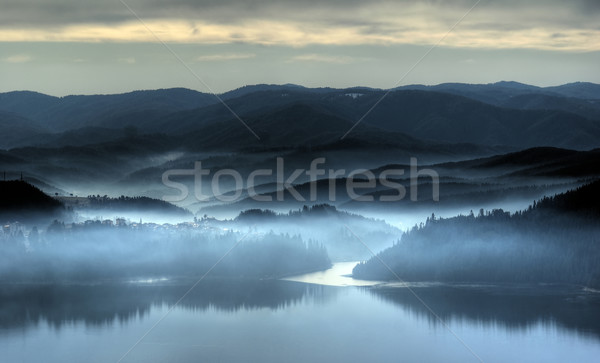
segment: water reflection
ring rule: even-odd
[[[36,327],[44,321],[55,328],[79,322],[94,326],[110,325],[144,317],[149,314],[152,306],[172,305],[183,296],[195,281],[182,281],[151,283],[107,283],[88,285],[46,284],[16,284],[0,285],[0,330]],[[178,305],[182,309],[197,311],[212,309],[231,312],[266,308],[276,310],[283,309],[306,300],[316,303],[327,301],[336,294],[335,288],[325,291],[325,287],[285,281],[229,279],[205,279],[190,292]]]
[[[556,326],[600,339],[600,293],[579,287],[550,285],[542,286],[452,286],[443,285],[434,287],[412,286],[412,291],[440,317],[446,322],[457,321],[490,328],[504,328],[510,331],[524,331],[538,324]],[[371,294],[381,300],[392,302],[420,319],[427,319],[432,324],[439,324],[439,320],[434,317],[420,301],[406,288],[380,286],[368,289]]]
[[[576,287],[562,286],[543,286],[529,287],[423,285],[411,288],[438,316],[445,320],[471,323],[480,326],[497,327],[522,331],[539,324],[552,324],[600,339],[600,293]],[[111,283],[88,285],[29,285],[17,284],[0,286],[0,331],[37,327],[42,321],[59,330],[64,325],[82,322],[88,326],[109,326],[117,323],[122,324],[134,319],[141,319],[148,315],[154,306],[171,306],[184,294],[195,281],[161,281],[153,284]],[[344,289],[287,281],[265,280],[208,279],[201,282],[178,306],[182,309],[192,311],[205,311],[211,309],[226,312],[260,309],[283,310],[298,304],[320,304],[330,302]],[[365,288],[349,287],[382,301],[390,302],[419,319],[426,319],[432,324],[439,323],[420,301],[406,288],[378,286]]]
[[[202,282],[127,357],[128,362],[200,361],[247,362],[362,362],[374,360],[384,362],[463,362],[474,361],[472,356],[445,328],[441,327],[426,309],[407,289],[387,286],[369,287],[339,287],[283,281],[209,279]],[[0,360],[9,362],[97,362],[116,361],[135,344],[196,281],[168,281],[107,283],[92,285],[0,285]],[[495,286],[454,286],[422,284],[412,288],[486,362],[595,361],[600,353],[600,294],[572,287],[507,288]]]
[[[356,279],[352,278],[352,269],[356,266],[358,262],[338,262],[333,264],[333,266],[327,270],[292,276],[285,278],[282,280],[301,282],[312,284],[332,286],[371,286],[383,283],[382,282],[370,280],[369,281]]]

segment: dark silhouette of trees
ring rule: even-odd
[[[275,278],[283,276],[327,269],[331,264],[325,248],[320,244],[313,241],[303,241],[300,237],[274,233],[245,235],[235,232],[217,232],[201,229],[168,228],[157,225],[135,228],[128,226],[117,227],[103,224],[98,221],[82,224],[66,224],[55,220],[36,244],[30,244],[31,250],[26,253],[24,246],[22,233],[11,237],[12,243],[0,244],[0,280],[11,281],[88,281],[100,279],[124,279],[138,277],[200,276],[211,269],[211,277]]]
[[[512,214],[499,209],[479,213],[477,217],[472,214],[445,219],[431,217],[426,223],[406,232],[394,246],[377,255],[401,278],[410,281],[489,282],[562,283],[579,284],[598,287],[600,283],[600,228],[598,222],[600,215],[600,180],[569,192],[540,200],[526,210]],[[376,279],[395,279],[394,275],[376,257],[354,267],[353,273],[357,278]]]
[[[50,197],[34,186],[22,180],[12,180],[10,181],[0,181],[0,212],[12,212],[35,211],[44,212],[53,211],[63,208],[62,203],[55,199]]]

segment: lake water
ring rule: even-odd
[[[353,286],[349,280],[333,281],[348,270],[349,265],[337,265],[328,275],[293,277],[285,281],[251,281],[220,279],[205,279],[169,313],[169,307],[182,297],[194,281],[156,280],[88,285],[3,285],[0,289],[0,362],[117,362],[127,352],[123,362],[477,362],[479,357],[486,362],[598,362],[600,355],[600,293],[573,287],[548,286],[524,287],[480,286],[449,286],[437,284],[413,284],[411,290],[397,286]],[[423,301],[445,322],[446,327],[424,306]],[[149,331],[140,344],[134,344]]]

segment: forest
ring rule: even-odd
[[[120,281],[138,278],[160,278],[199,277],[209,273],[211,277],[273,278],[330,268],[331,264],[324,246],[312,240],[305,241],[301,237],[271,233],[258,233],[196,229],[135,228],[127,225],[119,226],[106,225],[99,222],[74,227],[55,221],[44,233],[32,232],[25,244],[23,235],[19,233],[2,238],[2,253],[0,257],[0,275],[4,281],[55,282],[115,280]]]
[[[532,204],[528,209],[510,214],[500,209],[488,211],[480,210],[478,214],[461,215],[451,218],[438,218],[434,215],[405,233],[395,244],[367,261],[359,263],[353,270],[353,276],[360,279],[484,283],[550,283],[583,285],[591,287],[600,287],[600,227],[598,223],[600,215],[600,181],[595,181],[574,190],[551,197],[546,197]]]

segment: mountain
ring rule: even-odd
[[[129,125],[144,126],[148,117],[157,119],[169,113],[189,109],[197,108],[218,102],[216,96],[180,88],[146,91],[136,91],[124,94],[54,97],[32,92],[12,92],[0,94],[0,110],[17,113],[35,121],[52,131],[57,132],[83,127],[100,126],[119,128]]]
[[[278,85],[276,84],[267,84],[247,85],[224,93],[220,95],[222,99],[227,100],[237,98],[252,93],[270,91],[275,91],[285,95],[289,92],[307,92],[317,94],[322,94],[334,92],[345,91],[353,92],[366,90],[375,91],[381,91],[381,89],[375,88],[357,86],[344,89],[340,89],[328,87],[311,88],[299,85],[287,83],[289,84]]]
[[[406,281],[434,281],[472,283],[546,283],[579,285],[600,287],[600,267],[597,263],[600,253],[597,238],[600,228],[597,223],[600,200],[600,180],[589,184],[556,196],[542,199],[525,210],[512,214],[498,209],[486,212],[481,209],[477,218],[473,213],[449,218],[437,218],[433,215],[423,224],[404,234],[397,243],[366,262],[355,266],[352,276],[365,279],[402,279]]]
[[[177,112],[163,118],[161,122],[149,129],[164,132],[171,134],[185,134],[196,131],[200,128],[223,121],[228,121],[235,118],[231,111],[242,119],[253,118],[262,114],[273,112],[285,107],[299,103],[311,104],[315,106],[319,106],[321,97],[319,94],[295,87],[283,93],[279,90],[275,91],[271,90],[258,90],[254,92],[245,93],[238,97],[227,99],[227,104],[228,108],[219,103],[196,109]],[[240,124],[240,120],[235,120]]]
[[[8,149],[26,143],[47,132],[47,130],[38,123],[17,114],[9,112],[0,111],[0,135],[3,135],[0,139],[0,149]]]
[[[6,219],[12,221],[20,220],[22,221],[31,218],[57,216],[64,211],[64,207],[62,203],[57,200],[50,197],[34,186],[22,180],[12,180],[8,181],[0,181],[0,218]]]
[[[572,150],[549,147],[537,147],[520,151],[488,157],[464,161],[439,164],[435,166],[442,168],[459,169],[494,168],[498,167],[502,168],[506,168],[514,166],[523,166],[530,167],[554,161],[580,153],[580,152]]]
[[[431,86],[421,85],[410,85],[397,87],[393,90],[421,90],[434,91],[454,94],[463,96],[484,102],[498,105],[516,96],[530,94],[541,94],[551,96],[560,96],[570,98],[576,98],[584,100],[600,100],[600,85],[586,82],[579,82],[550,87],[539,87],[511,81],[502,81],[497,83],[482,84],[446,83]]]
[[[524,150],[517,152],[465,161],[439,164],[435,165],[436,168],[448,170],[456,170],[461,172],[488,171],[495,169],[508,176],[547,177],[565,177],[586,178],[600,176],[600,149],[595,149],[588,151],[579,151],[564,149],[543,147]]]
[[[596,181],[582,186],[574,190],[564,193],[549,197],[545,197],[536,203],[535,210],[543,212],[553,212],[566,213],[569,215],[577,217],[577,216],[588,217],[595,220],[600,216],[600,179]]]
[[[491,84],[474,84],[452,83],[445,83],[431,86],[419,85],[410,85],[397,87],[395,90],[411,90],[430,91],[446,93],[462,96],[489,104],[498,105],[506,101],[515,96],[520,95],[544,92],[541,88],[516,82],[509,82],[503,81]]]
[[[462,142],[486,145],[503,145],[521,148],[540,146],[551,146],[578,149],[589,149],[600,146],[600,123],[592,121],[574,114],[555,110],[518,110],[502,108],[479,102],[464,97],[441,93],[420,91],[398,91],[390,93],[363,121],[386,130],[402,132],[417,138],[455,143]]]
[[[324,153],[334,150],[387,150],[395,152],[403,151],[408,154],[419,155],[431,154],[440,156],[459,155],[467,156],[480,155],[489,155],[503,149],[489,146],[483,146],[472,143],[451,143],[435,140],[424,140],[412,137],[405,133],[373,126],[365,122],[357,125],[351,134],[342,140],[343,133],[353,127],[355,122],[341,116],[337,113],[331,111],[331,107],[309,100],[285,105],[278,109],[266,109],[262,112],[248,113],[244,118],[244,122],[260,139],[256,138],[238,119],[231,118],[227,121],[209,123],[208,125],[187,132],[182,138],[181,144],[189,150],[199,151],[206,150],[243,150],[248,151],[295,150],[305,154],[308,150]]]
[[[571,97],[592,100],[600,100],[600,85],[592,83],[586,82],[576,82],[558,86],[545,88],[545,90],[559,94],[567,97]]]
[[[12,141],[6,141],[4,147],[51,144],[64,145],[81,145],[114,140],[119,137],[119,129],[124,134],[146,134],[159,133],[187,137],[217,130],[238,117],[260,127],[269,125],[271,121],[259,119],[299,103],[353,124],[362,119],[375,103],[379,105],[361,122],[388,132],[400,132],[415,138],[450,143],[465,143],[485,145],[503,145],[515,148],[550,146],[583,150],[600,146],[600,123],[595,121],[600,117],[600,104],[593,100],[586,100],[576,97],[594,94],[595,84],[575,84],[548,89],[512,82],[500,82],[486,85],[474,85],[451,83],[434,86],[404,86],[390,92],[374,89],[357,87],[346,89],[310,88],[294,85],[262,85],[248,86],[222,94],[222,98],[228,100],[226,108],[215,96],[185,89],[138,91],[116,95],[70,96],[59,98],[31,92],[13,92],[0,94],[0,111],[13,113],[19,120],[9,120],[7,124],[18,124],[28,128],[37,123],[43,130],[23,129]],[[340,138],[352,127],[338,123]],[[292,142],[297,145],[302,142],[301,138]],[[76,134],[59,135],[68,131]],[[97,130],[91,132],[74,130]]]
[[[515,82],[504,81],[491,84],[476,84],[446,83],[432,86],[416,85],[401,86],[394,90],[415,90],[439,92],[457,95],[500,107],[533,110],[557,110],[574,113],[587,118],[596,120],[600,119],[600,85],[580,82],[554,87],[538,87]]]
[[[292,84],[285,84],[281,85],[273,84],[258,84],[256,85],[247,85],[224,93],[220,95],[223,100],[227,100],[244,96],[251,93],[267,91],[275,91],[284,93],[290,91],[307,91],[314,92],[320,89],[313,89],[307,88],[303,86]],[[327,91],[333,90],[332,88],[326,88],[320,90]]]
[[[346,130],[352,127],[353,123],[313,104],[299,103],[286,106],[280,109],[250,116],[245,119],[246,124],[259,136],[259,140],[236,119],[211,124],[189,134],[183,143],[191,147],[235,149],[254,148],[266,149],[273,148],[286,148],[313,147],[335,143],[340,140],[342,134],[339,130]],[[425,144],[420,141],[401,133],[392,133],[365,125],[361,125],[360,131],[353,138],[361,143],[380,147],[391,146],[417,147],[424,148]]]
[[[525,148],[539,146],[550,146],[577,149],[589,149],[600,146],[600,123],[573,113],[557,110],[520,110],[491,105],[464,97],[446,93],[410,90],[406,91],[394,91],[388,94],[360,124],[368,124],[388,132],[400,132],[415,138],[450,143],[466,143],[484,145],[504,145],[516,148]],[[340,138],[384,96],[385,92],[362,89],[358,91],[338,90],[322,93],[291,90],[284,94],[280,91],[259,91],[228,100],[227,104],[242,119],[259,127],[269,124],[259,119],[279,110],[299,103],[352,123],[343,128],[340,122],[338,131]],[[217,131],[236,117],[220,103],[202,108],[178,112],[163,118],[159,124],[148,126],[148,130],[166,130],[171,134],[206,134],[207,130]],[[235,121],[243,132],[245,127],[237,120]],[[356,137],[356,129],[348,135]],[[290,111],[288,117],[295,118]],[[252,136],[246,128],[245,132]]]
[[[596,101],[585,100],[578,98],[549,95],[540,93],[533,93],[519,95],[512,97],[505,101],[497,105],[506,108],[526,110],[556,110],[573,113],[586,118],[594,120],[600,120],[600,100]]]
[[[58,104],[60,100],[59,98],[35,92],[27,91],[12,91],[14,92],[0,93],[0,110],[7,112],[11,112],[19,114],[27,118],[34,120],[44,115],[45,111],[50,109]]]
[[[107,185],[117,180],[127,173],[142,167],[146,167],[167,157],[171,151],[176,150],[178,146],[177,140],[166,138],[162,135],[138,135],[140,136],[124,137],[108,142],[81,146],[46,147],[30,147],[16,148],[4,153],[0,153],[0,168],[14,174],[22,172],[26,177],[36,177],[56,185],[60,185],[71,193],[81,194],[81,191],[73,190],[73,185],[80,185],[84,183],[90,183]]]
[[[130,138],[135,136],[140,131],[135,128],[114,129],[103,127],[84,127],[66,131],[61,133],[45,133],[29,139],[29,145],[57,148],[68,146],[82,146],[106,143],[124,138]]]

